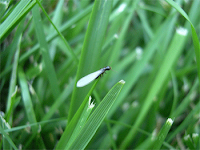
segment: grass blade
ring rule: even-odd
[[[81,52],[81,56],[76,77],[76,82],[82,77],[94,71],[98,70],[98,68],[100,60],[99,56],[100,56],[105,33],[107,28],[108,21],[112,6],[112,0],[108,0],[110,1],[95,1],[95,2],[92,13],[90,19],[86,35],[84,42],[83,48]],[[86,96],[88,92],[92,85],[92,84],[89,85],[82,88],[77,88],[75,83],[70,106],[69,116],[68,117],[69,121],[70,121],[82,102],[84,97]]]
[[[22,98],[24,103],[25,111],[26,109],[26,114],[30,123],[34,123],[38,122],[36,120],[35,112],[34,111],[32,102],[31,97],[30,95],[28,86],[26,78],[24,73],[21,67],[19,67],[18,73],[19,81],[22,93]],[[34,132],[32,133],[37,133],[38,128],[37,126],[33,126],[32,131]]]
[[[128,80],[127,84],[125,85],[123,89],[123,93],[119,96],[116,102],[113,106],[111,110],[108,115],[110,117],[116,110],[120,105],[124,99],[128,94],[131,89],[136,83],[137,79],[141,76],[142,72],[143,71],[145,67],[153,56],[154,52],[155,52],[157,47],[159,46],[160,42],[164,37],[165,33],[167,27],[172,26],[174,25],[176,18],[176,16],[171,16],[158,28],[154,37],[148,44],[145,48],[144,51],[143,57],[133,65],[132,66],[130,69],[129,74],[128,72],[125,76],[125,80]],[[134,73],[134,74],[131,73],[135,72]]]
[[[0,39],[3,39],[11,30],[17,23],[19,21],[23,18],[23,16],[29,12],[30,8],[31,8],[35,5],[35,1],[27,0],[22,0],[24,1],[19,1],[19,2],[15,8],[12,12],[7,18],[0,26],[0,31],[3,31],[1,32],[0,33]]]
[[[160,131],[154,144],[153,150],[154,149],[160,149],[164,141],[164,140],[166,137],[173,123],[173,120],[170,118],[168,118],[166,122]]]
[[[71,136],[75,130],[79,130],[80,129],[75,129],[77,128],[75,127],[80,128],[78,127],[77,126],[78,123],[81,115],[84,110],[84,108],[85,108],[88,101],[89,97],[92,93],[92,92],[94,89],[96,85],[99,80],[98,78],[95,83],[92,87],[87,95],[81,105],[72,119],[67,126],[64,132],[61,137],[61,138],[58,143],[56,147],[56,149],[64,149],[67,145],[68,141],[71,140]]]
[[[10,128],[9,124],[5,121],[3,117],[0,115],[0,132],[3,136],[3,148],[6,149],[12,149],[12,147],[16,150],[18,149],[15,144],[14,144],[12,140],[9,136],[8,133],[7,133],[3,130],[8,129]]]
[[[178,30],[177,28],[176,34],[175,34],[168,51],[164,60],[157,75],[153,84],[151,87],[149,92],[144,102],[144,104],[138,117],[135,123],[129,133],[127,137],[125,138],[120,147],[121,149],[125,149],[136,134],[136,130],[140,125],[147,114],[153,102],[153,98],[154,98],[161,88],[163,84],[170,72],[175,62],[183,49],[183,45],[185,41],[187,33],[187,30],[185,29],[179,28]],[[175,48],[175,52],[174,50]]]
[[[173,7],[184,17],[185,17],[185,19],[189,22],[191,26],[192,34],[193,43],[195,51],[196,59],[198,74],[199,82],[200,80],[200,45],[198,37],[195,29],[193,25],[188,16],[182,8],[177,5],[174,1],[170,0],[165,0]]]
[[[126,83],[122,80],[121,80],[112,88],[104,98],[102,101],[91,115],[85,125],[82,129],[74,142],[71,146],[70,149],[85,149],[85,148],[95,133],[99,127],[101,123],[102,123],[108,112],[112,106],[124,85]]]
[[[51,20],[50,18],[44,9],[41,4],[38,0],[36,0],[38,4],[46,16],[53,26],[57,32],[58,34],[61,38],[65,44],[65,45],[67,48],[67,49],[75,61],[77,64],[78,62],[78,58],[77,57],[70,47],[68,43],[65,39],[64,37],[54,24]]]
[[[7,106],[7,112],[9,115],[7,117],[7,121],[9,121],[12,125],[12,116],[9,116],[13,113],[11,112],[13,109],[13,103],[15,103],[11,101],[12,94],[14,93],[16,86],[17,78],[17,74],[18,62],[20,50],[21,36],[23,35],[21,35],[18,37],[17,48],[14,59],[13,68],[11,77],[10,81],[10,85],[8,97]]]
[[[50,56],[48,50],[48,44],[47,44],[44,32],[43,25],[41,21],[42,20],[40,15],[39,13],[39,9],[38,5],[35,5],[34,9],[33,7],[33,17],[35,24],[35,28],[37,37],[40,44],[41,50],[42,55],[45,67],[44,69],[46,72],[47,77],[48,77],[52,93],[55,99],[60,95],[60,88],[59,88],[57,79],[54,67],[51,61]]]

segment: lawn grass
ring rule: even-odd
[[[24,0],[22,1],[0,1],[0,41],[1,45],[0,54],[0,109],[0,145],[1,149],[181,149],[185,148],[192,149],[200,149],[200,127],[199,123],[200,105],[200,45],[199,41],[200,25],[200,0],[189,1],[179,0],[175,1],[169,0],[154,1],[150,0],[115,0],[77,1],[73,0],[67,1],[63,0],[55,1]],[[75,86],[79,79],[84,76],[106,66],[113,68],[102,76],[84,87],[79,88]]]

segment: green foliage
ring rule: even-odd
[[[30,0],[16,1],[6,1],[0,0],[0,42],[1,46],[0,53],[0,92],[1,96],[0,133],[0,143],[1,149],[113,149],[180,149],[184,148],[193,149],[200,149],[200,127],[198,122],[200,110],[200,90],[199,86],[200,74],[200,45],[199,41],[200,23],[200,0],[187,1],[181,0],[177,1],[167,0],[154,1],[144,0],[100,0],[92,1],[88,0],[80,1],[71,0],[49,1]],[[112,66],[111,70],[90,84],[80,88],[76,87],[76,83],[80,78],[106,66]]]

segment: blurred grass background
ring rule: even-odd
[[[169,0],[119,0],[95,1],[85,0],[81,1],[71,0],[54,0],[42,1],[36,0],[10,1],[0,0],[0,41],[1,45],[0,54],[0,117],[0,143],[1,149],[185,149],[200,149],[200,124],[199,120],[200,110],[200,90],[199,86],[200,74],[200,50],[199,41],[200,33],[200,0],[194,0],[190,1],[180,0],[173,1]],[[77,88],[76,83],[80,78],[106,66],[111,66],[112,70],[107,72],[104,76],[92,83],[82,88]],[[88,111],[88,99],[90,94],[95,105],[92,111]]]

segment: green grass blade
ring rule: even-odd
[[[91,12],[92,8],[93,5],[88,6],[86,9],[85,9],[69,20],[61,26],[59,30],[61,31],[59,32],[62,32],[66,30],[71,27],[71,26],[77,22],[82,18],[86,16]],[[36,44],[35,46],[25,53],[20,57],[19,62],[22,62],[30,57],[33,53],[37,52],[37,51],[39,48],[39,44]],[[51,41],[58,36],[57,32],[53,32],[55,33],[50,33],[50,35],[48,35],[46,40],[49,42]],[[0,78],[10,72],[12,68],[12,65],[8,67],[0,73]]]
[[[170,0],[165,0],[173,7],[184,17],[185,17],[185,19],[189,22],[191,26],[192,34],[193,43],[195,51],[196,59],[198,74],[199,82],[200,80],[200,43],[195,29],[193,25],[188,16],[183,9],[179,6],[174,1]]]
[[[109,64],[115,64],[118,60],[120,55],[120,51],[122,48],[124,41],[125,36],[129,26],[131,20],[135,10],[136,10],[137,6],[139,2],[139,0],[134,0],[136,1],[132,1],[132,5],[130,9],[132,11],[130,11],[128,16],[127,17],[127,18],[123,24],[122,25],[122,31],[120,33],[119,38],[116,42],[115,46],[114,47],[114,52],[112,54],[110,59],[109,60]],[[128,2],[130,2],[129,0]]]
[[[196,149],[192,140],[191,136],[189,134],[185,136],[184,137],[184,142],[185,142],[187,147],[192,150],[195,149]]]
[[[81,56],[76,77],[76,81],[82,77],[86,75],[99,69],[98,66],[101,67],[98,65],[100,61],[99,55],[100,56],[104,38],[106,31],[109,17],[112,6],[112,0],[108,0],[110,1],[95,1],[95,2],[92,13],[90,19],[85,39],[84,38],[84,43],[83,48],[81,52]],[[69,116],[68,117],[69,121],[70,121],[82,102],[84,97],[86,96],[88,92],[92,85],[92,84],[89,85],[82,88],[77,88],[75,83],[70,106]]]
[[[122,80],[115,85],[114,86],[107,94],[102,101],[91,115],[88,119],[88,120],[85,125],[82,129],[78,135],[76,139],[71,146],[70,149],[85,149],[85,148],[103,121],[107,114],[110,109],[115,101],[120,92],[123,87],[123,85],[126,83]]]
[[[38,5],[35,5],[32,11],[33,13],[33,17],[35,24],[35,28],[38,41],[39,41],[42,55],[45,67],[44,69],[48,78],[50,85],[52,93],[55,99],[60,95],[60,90],[58,84],[57,78],[56,76],[55,69],[51,61],[50,56],[48,50],[48,44],[47,44],[44,32],[43,25],[41,21],[42,20],[40,15],[39,13],[39,9]]]
[[[7,18],[0,26],[0,39],[1,39],[10,32],[11,32],[11,30],[16,24],[16,23],[22,19],[24,15],[28,13],[30,9],[31,8],[35,5],[35,1],[27,0],[22,0],[24,1],[19,1],[19,2],[15,8],[12,12]]]
[[[3,130],[7,129],[11,129],[10,128],[9,124],[5,121],[3,117],[0,115],[0,132],[3,138],[3,148],[6,149],[12,149],[12,147],[16,150],[18,149],[15,144],[14,144],[12,140],[9,136],[8,133],[7,133]]]
[[[4,131],[11,128],[10,126],[2,116],[1,114],[0,117],[0,132],[2,135],[2,136],[3,149],[12,149],[12,146],[15,147],[14,142],[13,144],[12,139],[7,135],[9,134]]]
[[[7,117],[7,121],[9,121],[12,125],[12,116],[9,116],[11,115],[11,112],[8,111],[12,111],[12,106],[14,105],[10,105],[14,102],[11,101],[12,94],[14,93],[16,86],[17,78],[17,74],[18,62],[20,50],[21,37],[23,35],[18,36],[20,37],[16,37],[18,38],[17,44],[17,48],[14,59],[13,68],[11,77],[10,82],[9,94],[8,95],[7,108],[6,110],[9,115]]]
[[[168,118],[166,122],[160,131],[157,137],[156,136],[156,140],[154,144],[153,149],[160,149],[169,131],[173,123],[173,120],[170,118]]]
[[[85,122],[86,122],[88,118],[91,113],[91,112],[93,109],[95,105],[95,103],[94,105],[92,101],[91,103],[91,99],[92,99],[90,95],[88,102],[85,106],[81,114],[80,118],[77,123],[72,135],[71,136],[68,142],[67,143],[66,147],[65,148],[65,149],[69,149],[72,144],[75,140],[77,136],[85,124]]]
[[[171,74],[172,78],[172,82],[173,86],[174,90],[173,88],[174,95],[173,102],[170,114],[171,117],[172,115],[172,114],[177,106],[178,100],[178,91],[177,78],[176,80],[175,76],[173,72]],[[171,118],[173,118],[172,116]]]
[[[75,61],[77,63],[78,63],[78,59],[74,52],[72,50],[68,43],[65,39],[64,37],[54,24],[51,20],[50,18],[44,9],[39,1],[40,0],[36,0],[38,4],[46,16],[53,26],[54,28],[57,32],[59,36],[60,36],[64,43],[67,48],[67,49]]]
[[[63,13],[62,9],[64,2],[64,0],[60,0],[59,2],[58,0],[58,3],[55,9],[55,13],[53,15],[52,21],[57,28],[59,29],[62,23],[62,19],[64,15],[64,11]],[[49,50],[50,56],[53,61],[55,59],[56,49],[58,45],[59,47],[59,41],[58,39],[60,38],[56,38],[50,43]],[[54,32],[56,30],[51,26],[50,25],[49,30],[50,32]],[[65,47],[64,50],[66,49]],[[48,14],[47,15],[48,17]],[[70,54],[69,55],[70,57]]]
[[[74,130],[79,130],[74,128],[77,128],[75,127],[80,128],[76,126],[78,125],[77,124],[79,121],[79,119],[84,109],[85,108],[88,101],[89,97],[92,93],[92,92],[94,89],[99,80],[98,78],[95,83],[92,87],[87,95],[81,105],[72,119],[67,126],[64,132],[61,137],[61,138],[58,143],[56,147],[56,149],[64,149],[66,146],[71,137],[72,133],[73,135]]]
[[[8,7],[8,2],[4,1],[6,2],[1,1],[0,4],[0,18],[1,20],[6,11]]]
[[[184,130],[186,126],[188,126],[193,123],[196,123],[198,120],[197,116],[196,119],[194,116],[198,114],[199,114],[200,106],[200,100],[195,106],[190,113],[190,115],[189,113],[185,119],[184,117],[184,120],[176,129],[173,133],[171,133],[167,139],[167,142],[170,142],[179,132]]]
[[[200,139],[199,134],[197,133],[193,133],[192,135],[192,139],[196,148],[196,149],[200,149],[200,141],[199,143]]]
[[[6,50],[8,54],[8,56],[6,60],[5,71],[8,67],[9,69],[9,66],[13,65],[12,62],[15,51],[17,48],[19,37],[22,36],[22,33],[24,29],[24,23],[25,19],[23,19],[20,23],[16,31],[12,44],[11,43],[10,48],[7,49],[9,50]],[[5,83],[6,77],[5,75],[1,83],[1,87],[2,89]],[[0,58],[1,60],[3,57],[2,55],[2,58]]]
[[[30,123],[34,123],[38,122],[36,120],[36,118],[32,102],[31,97],[30,95],[28,86],[26,78],[24,73],[21,67],[19,67],[18,72],[19,81],[21,89],[22,94],[22,98],[23,100],[26,113],[27,116]],[[37,133],[38,128],[37,126],[33,126],[32,131],[34,132],[32,133]]]
[[[120,147],[121,149],[125,149],[130,143],[130,142],[136,134],[136,128],[138,128],[144,119],[148,112],[153,102],[153,99],[162,87],[162,86],[164,82],[167,78],[174,64],[177,60],[180,54],[183,49],[183,46],[186,38],[187,32],[187,30],[182,28],[178,28],[173,38],[170,46],[164,60],[163,61],[160,67],[160,69],[157,75],[144,102],[144,104],[141,109],[141,111],[131,130],[130,131],[127,136],[122,143]]]
[[[161,40],[163,39],[165,34],[167,30],[164,30],[167,28],[174,25],[176,18],[176,16],[170,16],[172,17],[168,17],[162,25],[158,28],[154,37],[148,44],[145,48],[144,51],[143,57],[139,60],[133,65],[132,66],[129,71],[130,72],[125,75],[125,80],[130,81],[128,82],[127,82],[123,89],[123,90],[122,94],[120,94],[116,102],[113,106],[111,110],[108,115],[109,117],[115,112],[129,92],[136,82],[137,80],[141,75],[146,65],[152,58],[154,53],[155,53],[156,49],[159,45]]]

